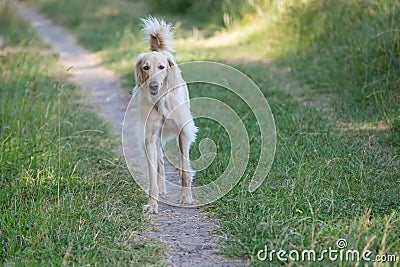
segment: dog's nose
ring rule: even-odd
[[[149,83],[149,88],[152,90],[158,90],[159,86],[158,82],[154,81],[153,81]]]

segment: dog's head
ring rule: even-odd
[[[167,82],[170,70],[176,64],[172,56],[167,53],[163,52],[151,52],[138,55],[135,70],[136,81],[138,86],[147,90],[153,96],[158,95],[160,91]]]

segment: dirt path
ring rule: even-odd
[[[99,66],[101,60],[78,45],[74,37],[63,29],[52,24],[50,20],[18,2],[15,5],[20,15],[31,23],[40,38],[50,45],[55,52],[60,54],[60,61],[69,72],[71,81],[81,87],[88,96],[88,101],[95,109],[109,124],[115,134],[121,135],[122,123],[126,108],[130,99],[127,88],[122,88],[119,78],[114,73]],[[152,216],[152,229],[138,236],[139,240],[154,237],[160,239],[168,248],[166,259],[170,266],[244,266],[247,261],[230,259],[217,254],[219,237],[211,232],[217,227],[216,222],[210,218],[200,209],[175,207],[160,203],[160,213],[156,216]],[[167,172],[171,173],[169,178],[173,179],[174,169],[166,165]],[[140,153],[131,150],[133,156]]]

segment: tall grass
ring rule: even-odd
[[[5,2],[0,2],[0,34],[4,42],[0,52],[0,254],[0,264],[20,266],[51,265],[112,265],[142,262],[156,263],[161,250],[159,246],[134,241],[129,238],[132,232],[142,231],[144,219],[141,215],[141,194],[130,176],[124,169],[122,163],[112,152],[115,145],[114,139],[108,133],[106,125],[92,112],[86,107],[78,96],[79,89],[66,81],[66,71],[57,64],[57,55],[46,52],[47,48],[36,39],[32,31],[15,14],[14,10]]]
[[[292,62],[296,76],[309,83],[318,90],[327,90],[345,99],[343,108],[351,117],[361,121],[383,120],[391,126],[398,115],[398,105],[400,98],[400,27],[400,1],[358,1],[308,1],[301,5],[287,5],[282,21],[286,21],[286,29],[292,28],[296,29],[296,45],[288,56],[296,56],[295,60],[282,56],[283,62]]]

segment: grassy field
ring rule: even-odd
[[[133,240],[132,235],[145,229],[146,217],[142,217],[141,206],[144,197],[125,168],[125,164],[113,154],[117,139],[108,134],[107,126],[83,104],[78,88],[66,81],[66,71],[57,64],[58,56],[47,52],[47,48],[37,40],[33,33],[16,15],[7,3],[0,2],[0,35],[3,41],[3,45],[0,50],[0,246],[0,265],[12,266],[89,265],[95,266],[116,265],[122,262],[134,265],[143,262],[158,264],[163,248],[155,243],[151,245]]]
[[[277,151],[272,169],[263,185],[254,194],[247,191],[248,181],[256,166],[260,142],[254,118],[248,115],[249,109],[223,90],[200,85],[190,86],[191,97],[208,96],[228,102],[244,120],[247,130],[252,133],[251,159],[241,184],[220,200],[208,206],[208,210],[220,219],[221,233],[226,237],[223,241],[223,251],[226,255],[252,257],[254,265],[268,264],[256,258],[257,252],[267,246],[272,249],[314,249],[318,251],[332,247],[339,238],[346,238],[349,249],[371,250],[374,254],[395,254],[400,261],[400,184],[400,114],[399,15],[400,1],[300,1],[290,5],[288,1],[243,1],[244,5],[232,8],[232,1],[218,1],[209,11],[211,0],[196,4],[191,1],[159,1],[153,6],[141,1],[116,0],[112,1],[98,0],[95,5],[77,0],[65,1],[27,1],[53,18],[55,22],[71,29],[85,47],[101,55],[106,66],[117,71],[129,86],[134,84],[133,71],[135,55],[147,49],[141,33],[138,18],[150,13],[164,17],[176,24],[177,37],[176,46],[178,61],[213,60],[227,63],[239,69],[255,81],[269,101],[277,126]],[[206,170],[198,173],[196,177],[198,183],[210,181],[223,172],[229,153],[229,139],[223,137],[223,130],[211,121],[197,120],[200,130],[198,140],[208,137],[215,141],[220,153],[216,161]],[[351,261],[338,263],[326,260],[318,265],[352,265]],[[193,158],[199,155],[195,147],[192,152]],[[274,263],[281,264],[275,257]]]

